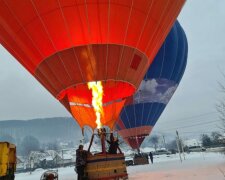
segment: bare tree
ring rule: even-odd
[[[222,136],[221,133],[215,131],[211,133],[212,144],[215,146],[221,145],[220,144],[220,137]]]
[[[47,150],[55,150],[55,151],[59,150],[59,146],[57,142],[58,141],[52,141],[54,142],[49,142],[47,145]]]
[[[210,147],[212,145],[212,141],[210,137],[206,134],[203,134],[201,137],[202,145],[205,147]]]
[[[218,102],[220,103],[216,105],[216,108],[219,114],[219,117],[221,121],[222,126],[220,127],[219,128],[223,130],[225,133],[225,101],[220,100],[222,101]]]
[[[222,125],[220,128],[221,129],[225,132],[225,97],[221,99],[216,106],[216,108],[219,114],[219,117],[222,122],[221,121]],[[224,83],[219,82],[219,87],[222,93],[225,94],[225,87]],[[222,71],[223,78],[225,79],[225,75]]]
[[[177,143],[175,138],[174,140],[170,141],[167,145],[168,149],[172,149],[177,150]]]
[[[155,151],[156,151],[159,141],[159,136],[155,135],[154,135],[150,138],[150,142],[154,145]]]

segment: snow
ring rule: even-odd
[[[199,140],[195,139],[191,139],[183,141],[184,145],[189,146],[187,147],[192,146],[202,146],[202,144]]]
[[[178,154],[174,155],[164,155],[154,156],[154,164],[134,166],[130,166],[127,168],[129,176],[129,179],[133,180],[137,180],[142,179],[144,180],[149,179],[156,179],[179,180],[225,180],[224,172],[225,175],[225,157],[223,154],[215,153],[195,153],[185,154],[185,159],[181,164]],[[75,180],[77,177],[73,167],[66,167],[64,168],[58,168],[59,179],[68,180]],[[42,173],[47,170],[39,169],[32,172],[32,174],[28,173],[24,173],[16,174],[16,180],[37,180],[41,178]]]
[[[144,148],[140,148],[141,152],[149,153],[150,152],[154,152],[156,150],[154,148],[150,147],[146,147]]]
[[[40,180],[41,175],[46,171],[48,170],[44,170],[40,168],[40,169],[35,170],[35,171],[30,174],[28,171],[28,173],[24,173],[16,174],[16,176],[15,180]],[[59,179],[68,180],[73,180],[77,179],[77,176],[74,170],[74,167],[67,167],[63,168],[59,168],[54,170],[58,170]]]
[[[51,156],[47,156],[49,157],[46,157],[46,161],[53,161],[53,158]]]
[[[65,160],[69,160],[73,159],[72,155],[68,154],[63,154],[63,159]]]

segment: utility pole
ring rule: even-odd
[[[63,152],[63,148],[62,150],[62,165],[64,168],[64,161]]]
[[[180,146],[180,141],[178,131],[176,129],[176,135],[177,135],[176,139],[177,145],[178,150],[181,163],[182,163],[181,153]]]
[[[164,135],[162,135],[163,139],[163,141],[165,149],[167,149],[165,139]]]
[[[201,149],[201,154],[202,154],[204,161],[205,159],[205,157],[203,151]],[[200,146],[199,142],[197,140],[197,145],[201,147],[202,148],[202,146]]]
[[[185,156],[183,144],[181,141],[181,146],[184,159],[185,161]]]
[[[182,152],[184,160],[185,160],[185,157],[183,144],[179,136],[179,134],[177,130],[177,136],[179,141],[179,145],[181,146],[178,146],[182,149],[180,149]]]

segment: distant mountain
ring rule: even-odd
[[[73,118],[69,117],[56,117],[52,118],[47,118],[27,120],[14,120],[0,121],[0,141],[8,140],[9,141],[18,144],[22,141],[25,136],[33,136],[38,139],[41,144],[46,143],[58,141],[56,142],[68,142],[70,141],[78,144],[80,140],[84,138],[84,143],[88,143],[92,134],[91,130],[86,130],[89,128],[85,128],[84,135],[83,138],[81,130],[77,122]],[[147,147],[153,146],[150,140],[153,135],[159,136],[159,147],[164,147],[164,140],[165,138],[165,143],[168,143],[175,139],[175,134],[155,133],[155,132],[148,136],[147,136],[142,144],[142,148]],[[126,150],[127,146],[123,143],[121,138],[120,141],[124,145]],[[99,143],[97,138],[95,138],[97,144]],[[165,136],[163,140],[163,135]]]
[[[17,143],[21,141],[24,137],[30,135],[35,137],[42,143],[49,142],[57,140],[62,141],[72,141],[74,142],[79,140],[82,139],[81,129],[80,128],[74,119],[69,117],[56,117],[54,118],[44,118],[40,119],[24,120],[14,120],[0,121],[0,138],[2,141],[2,138],[11,136]]]

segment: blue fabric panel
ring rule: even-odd
[[[187,58],[187,40],[184,32],[178,21],[176,21],[174,25],[163,44],[156,56],[154,60],[146,74],[144,79],[164,78],[179,83],[184,72],[186,66]]]
[[[164,109],[166,105],[162,103],[139,103],[141,104],[130,105],[123,109],[120,115],[121,118],[126,128],[131,128],[143,126],[154,126],[157,120],[161,114],[161,110],[163,110]]]
[[[184,73],[187,62],[188,45],[187,40],[185,33],[177,20],[174,25],[156,56],[153,62],[149,68],[138,90],[134,96],[130,104],[126,104],[122,111],[121,110],[120,118],[124,125],[126,129],[137,127],[146,126],[154,126],[171,98],[177,87]],[[117,129],[121,130],[125,128],[117,125]]]

